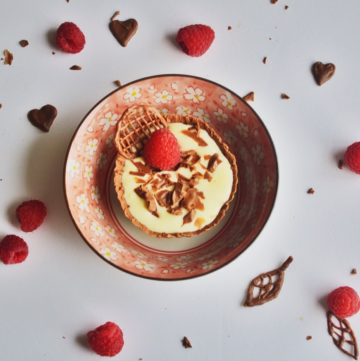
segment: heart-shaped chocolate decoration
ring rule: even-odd
[[[31,123],[36,127],[45,132],[49,132],[51,126],[53,122],[57,115],[57,109],[53,106],[48,104],[48,105],[43,106],[40,110],[36,109],[31,110],[28,114],[28,118]]]
[[[126,47],[131,38],[134,36],[137,31],[138,27],[138,22],[134,19],[129,19],[125,21],[123,21],[115,20],[111,21],[109,26],[111,31],[113,35],[117,40],[120,44],[121,46]]]
[[[312,68],[312,72],[315,79],[316,83],[320,86],[332,78],[335,73],[336,68],[334,64],[330,63],[326,64],[324,64],[321,62],[316,62],[313,66]]]

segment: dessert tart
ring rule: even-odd
[[[155,108],[146,106],[133,106],[125,111],[118,123],[115,138],[115,142],[118,152],[115,165],[114,183],[116,192],[125,216],[131,220],[133,224],[148,234],[159,238],[188,237],[201,234],[217,225],[224,216],[236,192],[238,181],[236,159],[227,146],[211,127],[201,120],[193,116],[171,115],[162,116]],[[143,155],[144,146],[153,133],[160,129],[168,129],[179,142],[181,153],[180,162],[173,170],[161,170],[155,169],[146,164]]]

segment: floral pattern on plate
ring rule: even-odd
[[[65,170],[65,191],[68,208],[78,230],[86,242],[97,254],[116,267],[133,274],[149,278],[171,280],[191,278],[209,273],[227,264],[243,252],[256,238],[266,223],[274,205],[278,183],[278,169],[275,150],[268,132],[263,123],[249,105],[228,89],[204,79],[194,77],[177,75],[165,75],[143,79],[123,86],[107,96],[94,107],[81,123],[74,136],[68,151]],[[112,178],[115,158],[117,153],[114,143],[114,136],[117,123],[125,109],[133,105],[147,105],[156,107],[162,114],[192,114],[204,120],[223,138],[237,159],[239,182],[237,194],[222,222],[200,238],[160,240],[142,233],[124,217],[114,194]]]

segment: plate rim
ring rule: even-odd
[[[277,197],[279,181],[279,167],[278,158],[275,146],[271,136],[265,124],[257,113],[243,98],[233,91],[222,85],[214,81],[193,75],[170,73],[149,76],[138,79],[122,85],[105,96],[94,105],[86,114],[82,119],[77,127],[70,140],[66,153],[63,169],[63,189],[66,206],[73,224],[83,240],[97,256],[115,268],[133,276],[139,277],[144,279],[156,281],[164,281],[168,282],[173,281],[183,281],[201,277],[208,275],[223,268],[234,261],[252,245],[259,236],[268,223],[269,219],[273,212]],[[251,243],[235,256],[226,262],[219,266],[211,269],[204,273],[176,278],[170,278],[152,277],[151,274],[146,275],[139,274],[123,268],[114,264],[101,255],[87,240],[83,235],[81,231],[78,227],[72,215],[67,195],[66,180],[66,171],[70,150],[76,136],[84,122],[97,106],[113,94],[128,86],[145,80],[164,77],[181,77],[201,80],[222,88],[234,95],[249,107],[263,127],[270,142],[271,147],[274,154],[276,169],[276,183],[274,187],[274,196],[269,213],[265,220],[263,225],[255,236]]]

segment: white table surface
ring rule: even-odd
[[[273,6],[269,0],[171,1],[59,0],[2,0],[0,14],[0,51],[7,49],[15,55],[12,66],[0,65],[0,221],[0,240],[9,233],[24,237],[30,248],[29,258],[22,265],[6,266],[0,262],[0,357],[1,361],[78,360],[101,360],[86,345],[86,332],[108,321],[116,322],[124,332],[125,346],[115,360],[173,361],[302,360],[350,360],[336,348],[327,332],[325,300],[328,293],[339,286],[348,285],[360,292],[360,275],[350,275],[351,269],[360,268],[359,215],[360,177],[346,168],[339,170],[337,164],[347,146],[360,139],[360,39],[360,2],[356,0],[280,0]],[[142,279],[113,268],[90,250],[75,229],[65,204],[63,188],[63,165],[70,140],[79,123],[92,106],[115,88],[113,81],[118,79],[124,84],[143,77],[166,73],[176,73],[200,76],[222,84],[242,96],[251,91],[255,91],[255,101],[251,105],[264,121],[274,141],[279,161],[280,181],[276,204],[268,224],[251,247],[228,266],[206,276],[186,281],[165,282]],[[249,281],[259,274],[279,266],[290,254],[295,260],[287,271],[284,286],[278,299],[260,307],[242,308]],[[217,34],[214,43],[204,57],[192,58],[182,53],[173,40],[180,27],[196,23],[209,24]],[[49,210],[44,225],[33,233],[23,234],[13,212],[18,204],[31,198],[44,200]],[[54,46],[54,31],[64,21],[74,21],[86,35],[86,48],[77,55],[63,53]],[[140,29],[125,49],[120,46],[108,30],[109,19],[117,9],[121,11],[120,19],[136,18]],[[49,103],[57,107],[58,115],[49,133],[41,132],[27,121],[27,111]],[[315,61],[332,62],[337,68],[335,76],[321,88],[315,84],[310,69]],[[348,319],[360,339],[360,314]],[[194,347],[187,350],[180,344],[185,335]],[[23,39],[29,40],[29,47],[21,48],[18,42]],[[82,71],[70,71],[69,67],[75,64],[82,66]],[[279,95],[284,92],[290,96],[291,100],[282,100]],[[314,187],[315,195],[306,194],[309,187]],[[262,61],[267,56],[266,66]]]

